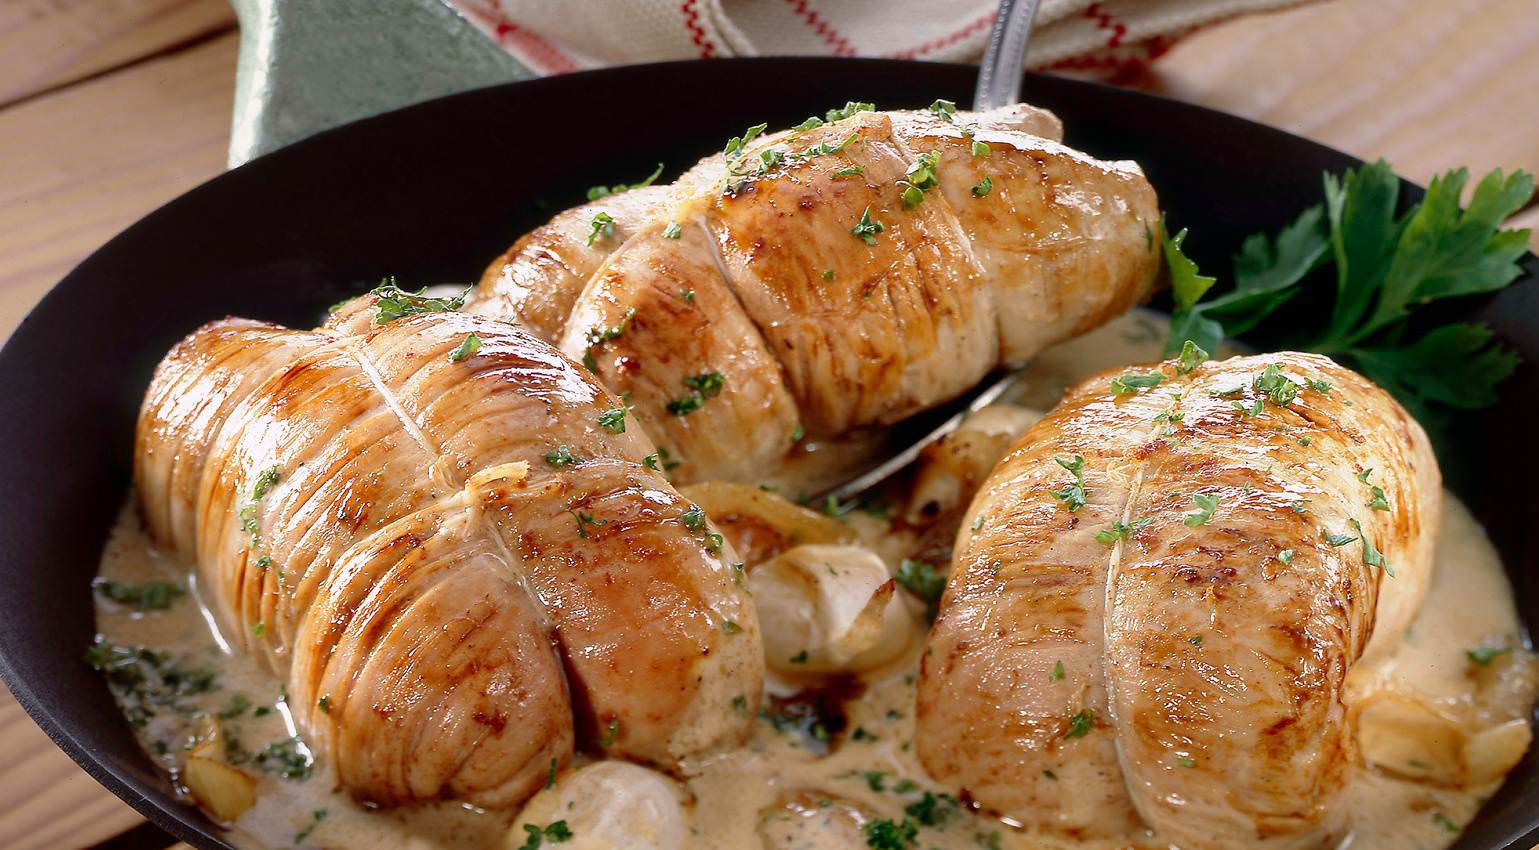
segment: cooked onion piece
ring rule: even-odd
[[[954,432],[924,448],[917,461],[917,471],[903,519],[917,526],[966,507],[982,482],[1003,456],[1013,442],[1043,415],[1041,411],[1013,404],[994,404],[965,419]]]
[[[794,503],[780,495],[752,485],[721,481],[709,481],[680,488],[681,494],[701,507],[732,544],[735,551],[752,567],[796,545],[839,543],[851,541],[855,536],[848,527],[834,519]]]
[[[1359,749],[1365,762],[1378,769],[1400,777],[1439,785],[1454,786],[1462,784],[1463,770],[1461,753],[1464,745],[1464,735],[1458,725],[1415,700],[1392,694],[1381,694],[1364,704],[1357,714],[1357,737]]]
[[[758,831],[765,848],[801,848],[805,850],[839,850],[867,846],[867,839],[862,827],[874,817],[857,803],[835,795],[812,789],[803,789],[789,794],[761,812]]]
[[[181,778],[191,796],[213,819],[225,823],[233,822],[256,803],[256,781],[242,771],[229,765],[225,759],[226,749],[219,724],[209,718],[198,738],[198,742],[188,753]]]
[[[896,584],[879,556],[864,548],[851,545],[799,545],[750,571],[747,580],[759,611],[768,667],[787,674],[822,674],[871,670],[899,656],[920,631],[919,619],[896,591]]]
[[[554,784],[531,798],[504,842],[508,850],[528,846],[531,831],[538,829],[546,840],[542,844],[559,843],[562,850],[684,850],[690,831],[681,793],[673,781],[655,771],[627,762],[604,760],[555,777]],[[570,833],[570,837],[562,841],[559,836]]]

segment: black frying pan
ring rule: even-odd
[[[973,89],[974,67],[875,60],[758,59],[627,67],[501,86],[440,99],[326,132],[218,177],[156,211],[93,254],[48,294],[0,351],[0,620],[0,671],[19,701],[50,736],[90,774],[158,824],[200,848],[227,848],[208,819],[174,800],[150,760],[137,747],[101,678],[80,660],[94,633],[90,584],[104,539],[128,486],[134,417],[154,364],[176,340],[207,320],[232,314],[308,326],[324,307],[393,273],[405,284],[470,280],[515,237],[581,197],[586,186],[642,177],[660,160],[675,174],[747,126],[762,121],[783,127],[849,99],[872,100],[882,107],[924,106],[939,96],[965,102]],[[1342,153],[1239,118],[1126,90],[1035,75],[1027,79],[1023,97],[1062,116],[1070,144],[1099,156],[1140,161],[1174,227],[1191,226],[1188,248],[1206,269],[1225,269],[1245,234],[1276,229],[1321,196],[1319,174],[1359,164]],[[1525,622],[1539,623],[1539,548],[1530,540],[1539,523],[1539,455],[1533,445],[1539,405],[1539,260],[1529,254],[1522,283],[1468,307],[1525,358],[1498,407],[1463,417],[1446,476],[1485,524],[1509,568]],[[1533,749],[1456,845],[1459,850],[1527,850],[1539,841],[1539,758]]]

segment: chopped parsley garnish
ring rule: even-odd
[[[1059,457],[1054,457],[1055,462],[1073,475],[1074,480],[1060,489],[1049,491],[1050,496],[1063,502],[1065,508],[1071,513],[1076,512],[1085,505],[1086,497],[1083,474],[1084,459],[1083,455],[1075,454],[1071,458]]]
[[[1218,496],[1214,495],[1194,494],[1192,498],[1193,503],[1197,506],[1198,510],[1187,513],[1184,517],[1184,524],[1189,527],[1199,527],[1206,524],[1211,520],[1219,502]]]
[[[217,675],[211,670],[186,666],[169,655],[140,646],[111,644],[99,635],[84,656],[86,663],[103,674],[122,705],[125,716],[133,726],[142,727],[164,710],[190,716],[198,711],[198,705],[184,702],[186,698],[210,692],[217,687]]]
[[[811,116],[799,124],[792,127],[791,129],[796,132],[804,132],[824,125],[826,122],[822,119],[815,116]]]
[[[122,583],[98,577],[93,583],[94,589],[103,597],[121,605],[130,606],[141,612],[167,609],[178,598],[185,593],[181,588],[169,582],[153,581],[140,584]]]
[[[976,197],[983,197],[989,194],[993,188],[993,182],[990,176],[984,176],[979,182],[972,187],[971,192]]]
[[[913,208],[924,201],[924,192],[936,188],[939,184],[937,171],[941,154],[933,151],[919,154],[907,169],[904,180],[897,181],[903,187],[902,198],[905,208]]]
[[[1230,405],[1240,412],[1248,418],[1260,416],[1263,410],[1264,401],[1262,397],[1256,397],[1249,406],[1239,401],[1232,401]]]
[[[1110,527],[1097,533],[1095,539],[1102,544],[1111,545],[1119,540],[1131,538],[1152,522],[1152,518],[1142,518],[1126,524],[1119,521],[1113,522]]]
[[[1295,556],[1294,550],[1290,549],[1284,549],[1277,554],[1277,559],[1286,565],[1291,565]]]
[[[1280,407],[1286,407],[1298,397],[1301,385],[1284,376],[1278,363],[1269,365],[1253,379],[1252,386],[1273,404]]]
[[[863,827],[867,847],[873,850],[905,850],[916,846],[918,827],[911,819],[905,818],[900,824],[888,819],[880,819],[867,822]]]
[[[956,103],[952,101],[943,99],[936,99],[928,108],[929,111],[941,118],[948,121],[952,120],[957,110]]]
[[[837,170],[831,175],[831,179],[839,179],[847,177],[863,175],[865,170],[863,166],[857,165]]]
[[[668,239],[677,240],[681,238],[682,232],[681,228],[678,222],[671,221],[662,232],[662,236]]]
[[[809,658],[809,650],[804,649],[795,655],[789,658],[789,662],[795,664],[803,664],[807,662]]]
[[[1471,650],[1467,650],[1465,654],[1468,660],[1473,664],[1484,667],[1489,666],[1498,657],[1511,651],[1510,647],[1502,647],[1482,646]]]
[[[877,235],[885,231],[885,226],[882,222],[872,220],[870,213],[869,205],[864,211],[857,225],[849,232],[869,245],[875,245],[877,241]]]
[[[937,614],[940,601],[946,585],[946,577],[931,564],[917,560],[904,559],[895,577],[898,583],[926,604],[926,617],[933,622]]]
[[[626,429],[625,421],[627,410],[623,405],[605,411],[596,420],[598,425],[613,433],[624,433]]]
[[[588,527],[602,527],[609,524],[609,520],[596,520],[591,512],[580,512],[573,509],[569,509],[565,512],[573,516],[577,526],[578,535],[582,539],[588,539]]]
[[[620,723],[618,718],[611,718],[606,725],[606,735],[597,742],[599,746],[604,747],[612,746],[616,742]]]
[[[279,775],[284,779],[303,781],[310,778],[314,762],[313,757],[297,735],[269,743],[265,749],[254,756],[253,763],[261,770]]]
[[[328,811],[325,809],[316,809],[311,812],[311,820],[305,827],[295,834],[294,841],[295,844],[303,843],[328,816]]]
[[[825,120],[830,123],[849,117],[859,112],[876,111],[874,103],[849,101],[842,107],[828,110],[825,114]]]
[[[1060,681],[1064,679],[1066,675],[1065,667],[1062,661],[1058,659],[1055,663],[1049,677],[1051,681]]]
[[[1071,717],[1068,728],[1064,734],[1065,738],[1077,738],[1084,737],[1093,729],[1095,716],[1093,709],[1085,708]]]
[[[714,397],[720,393],[725,384],[725,376],[718,372],[709,372],[686,377],[682,380],[685,386],[695,390],[706,399]]]
[[[741,626],[734,621],[729,619],[724,619],[721,623],[721,629],[724,634],[731,635],[741,634],[743,630]]]
[[[330,714],[330,695],[322,695],[317,702],[317,708],[324,714]]]
[[[934,827],[942,827],[955,815],[960,811],[960,805],[956,799],[946,794],[937,795],[929,791],[924,791],[920,799],[905,806],[904,812],[923,826]],[[895,790],[900,790],[895,786]]]
[[[1113,379],[1110,384],[1110,391],[1117,395],[1124,395],[1136,393],[1140,389],[1152,388],[1159,386],[1165,376],[1158,372],[1144,374],[1136,374],[1128,373]]]
[[[688,303],[693,303],[695,299],[695,291],[692,289],[682,289],[680,292],[680,297]]]
[[[800,442],[802,440],[806,437],[806,432],[805,427],[799,423],[793,428],[790,437],[792,443]]]
[[[632,184],[617,184],[613,186],[592,186],[587,191],[587,200],[594,201],[612,195],[618,194],[633,189],[640,188],[652,185],[662,174],[664,167],[663,163],[658,163],[653,172],[640,182]]]
[[[1441,812],[1434,811],[1431,816],[1433,823],[1440,827],[1446,832],[1453,834],[1458,834],[1463,829],[1457,824]]]
[[[743,134],[729,139],[723,150],[723,157],[729,161],[733,160],[740,156],[748,143],[766,131],[768,124],[761,123],[747,128]]]
[[[1324,203],[1308,208],[1274,237],[1256,233],[1245,241],[1234,262],[1233,289],[1203,301],[1215,278],[1201,276],[1181,251],[1181,233],[1164,244],[1176,302],[1167,349],[1173,350],[1188,338],[1210,349],[1223,337],[1257,332],[1263,339],[1340,359],[1389,391],[1435,435],[1456,411],[1483,408],[1496,402],[1495,387],[1515,370],[1519,357],[1497,343],[1487,325],[1461,322],[1410,331],[1406,322],[1439,309],[1431,303],[1504,289],[1522,274],[1518,262],[1527,249],[1528,231],[1500,229],[1502,222],[1529,202],[1535,186],[1531,174],[1492,171],[1474,188],[1467,208],[1459,202],[1470,176],[1466,168],[1448,172],[1432,180],[1422,201],[1400,211],[1400,180],[1383,160],[1342,175],[1324,175]],[[1318,292],[1331,306],[1321,310],[1318,298],[1299,296]]]
[[[676,416],[684,416],[699,410],[704,402],[704,398],[696,393],[686,396],[671,400],[666,405],[667,412]]]
[[[693,531],[698,531],[704,529],[707,524],[707,517],[703,509],[696,505],[687,510],[680,518],[682,524],[687,528]]]
[[[448,299],[425,296],[426,286],[414,293],[398,288],[394,277],[388,277],[370,293],[377,297],[377,313],[375,319],[376,324],[383,325],[407,315],[457,311],[462,308],[471,286],[458,295]]]
[[[473,332],[467,335],[460,345],[450,352],[448,357],[451,362],[461,362],[477,352],[482,344],[482,338],[477,334]]]
[[[1322,528],[1322,535],[1326,542],[1333,547],[1339,548],[1357,540],[1355,536],[1343,533],[1335,533]]]
[[[1196,369],[1203,363],[1210,359],[1210,354],[1191,340],[1185,340],[1181,347],[1177,368],[1178,374],[1183,375],[1189,374]]]
[[[1369,503],[1369,507],[1374,510],[1389,511],[1390,507],[1387,497],[1381,486],[1371,486],[1372,498]]]
[[[233,719],[246,713],[252,706],[251,700],[243,693],[234,693],[228,700],[225,705],[215,716],[220,719]]]
[[[249,534],[251,542],[254,546],[260,539],[260,520],[258,513],[260,502],[279,481],[281,476],[279,467],[273,466],[260,473],[252,488],[250,495],[238,512],[241,523],[241,530]]]
[[[562,445],[545,455],[545,460],[551,467],[560,467],[575,466],[582,462],[573,454],[567,445]],[[655,458],[655,455],[649,457]]]
[[[558,759],[555,757],[551,757],[546,782],[544,787],[548,789],[555,787],[558,773]]]
[[[1182,767],[1188,768],[1192,768],[1196,766],[1196,761],[1188,757],[1181,757],[1177,759],[1177,764]]]
[[[991,154],[991,149],[989,145],[981,141],[974,139],[971,143],[971,152],[973,156],[980,157],[989,157]]]
[[[1385,557],[1373,544],[1363,532],[1359,521],[1354,518],[1348,521],[1358,533],[1361,539],[1363,563],[1367,566],[1380,568],[1392,578],[1397,576],[1392,566]]]
[[[831,268],[823,270],[821,276],[824,281],[833,281],[835,278],[835,273],[834,269]]]
[[[589,231],[586,237],[586,244],[592,246],[600,239],[610,239],[614,236],[615,226],[615,221],[608,213],[599,211],[591,221]]]
[[[570,829],[565,820],[557,820],[544,827],[533,824],[522,824],[527,836],[526,841],[517,850],[540,850],[543,840],[548,839],[553,843],[564,843],[570,840],[574,834]]]
[[[587,344],[590,349],[597,346],[622,336],[629,326],[635,315],[636,309],[632,307],[627,309],[618,323],[607,327],[591,329],[587,336]]]

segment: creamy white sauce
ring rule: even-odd
[[[519,848],[527,837],[519,812],[489,812],[449,803],[384,810],[364,809],[334,787],[323,759],[312,766],[308,779],[284,778],[255,754],[295,736],[278,679],[244,656],[231,653],[190,585],[191,570],[151,547],[132,508],[125,508],[103,554],[100,576],[119,583],[170,582],[185,591],[167,609],[141,613],[97,595],[98,629],[113,644],[149,647],[188,667],[215,671],[218,687],[178,699],[179,710],[162,709],[136,732],[174,783],[198,714],[218,715],[239,767],[257,780],[257,803],[230,826],[228,839],[240,848],[367,847],[371,850]],[[847,725],[823,755],[818,739],[759,718],[745,748],[685,764],[677,786],[690,848],[863,848],[860,824],[879,817],[900,821],[931,792],[943,822],[919,828],[919,847],[1079,850],[1169,846],[1147,831],[1102,842],[1075,842],[1028,832],[938,798],[952,791],[928,779],[913,753],[915,682],[922,645],[917,637],[897,661],[863,677],[861,693],[843,702]],[[1481,528],[1449,493],[1427,604],[1395,653],[1351,673],[1348,700],[1355,706],[1389,694],[1414,703],[1456,728],[1474,732],[1516,711],[1523,718],[1534,698],[1535,672],[1501,564]],[[1352,832],[1341,846],[1353,850],[1447,847],[1501,781],[1443,787],[1360,765],[1346,785]],[[1038,358],[1013,401],[1046,410],[1068,385],[1102,368],[1156,360],[1164,329],[1153,315],[1136,312]],[[627,846],[602,837],[614,833],[640,835],[620,821],[600,825],[586,812],[606,810],[563,793],[564,784],[588,761],[582,758],[525,807],[529,821],[538,827],[569,817],[572,843],[545,843],[571,850]],[[916,539],[869,515],[850,514],[858,535],[895,570]],[[1484,646],[1513,648],[1488,667],[1473,664],[1465,651]],[[784,696],[800,690],[795,682],[771,681],[770,694]]]

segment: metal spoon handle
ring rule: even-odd
[[[1018,102],[1027,45],[1040,0],[1002,0],[981,62],[973,107],[976,111],[984,111]]]

